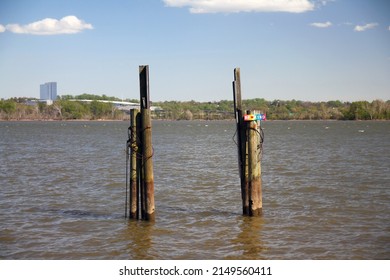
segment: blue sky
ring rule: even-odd
[[[338,100],[346,101],[390,99],[390,0],[278,0],[274,1],[260,0],[101,0],[97,1],[57,0],[0,0],[0,98],[21,97],[39,97],[39,85],[51,81],[58,82],[58,95],[70,94],[77,95],[84,93],[101,94],[123,98],[139,98],[138,65],[150,65],[150,88],[152,101],[178,100],[215,101],[232,99],[233,69],[239,66],[241,70],[243,99],[257,98],[289,100],[320,101]]]

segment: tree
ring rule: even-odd
[[[373,100],[371,104],[372,114],[373,112],[373,118],[376,119],[386,119],[386,103],[382,100]]]
[[[94,100],[90,104],[90,110],[92,114],[92,118],[95,119],[103,118],[104,117],[111,116],[112,110],[113,105],[110,103],[105,103]]]
[[[15,112],[16,110],[16,102],[12,100],[6,100],[4,101],[0,101],[0,111],[2,111],[9,115]]]
[[[66,119],[80,119],[84,118],[89,117],[90,113],[89,109],[88,109],[86,104],[76,101],[62,100],[58,103],[60,103],[62,117]]]
[[[356,102],[352,102],[349,111],[349,115],[350,119],[359,120],[365,120],[372,119],[372,118],[369,111],[369,103],[366,101],[360,101]]]

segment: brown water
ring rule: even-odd
[[[390,122],[264,122],[265,138],[262,166],[263,178],[263,217],[249,218],[241,216],[241,205],[236,146],[232,138],[235,132],[235,122],[167,122],[157,121],[153,123],[154,165],[156,212],[156,223],[124,220],[125,184],[125,146],[128,124],[124,122],[0,122],[0,258],[5,259],[390,259]]]

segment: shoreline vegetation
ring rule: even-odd
[[[61,96],[50,105],[33,98],[13,98],[0,100],[0,120],[7,121],[17,120],[22,121],[63,121],[67,120],[80,121],[87,121],[91,120],[100,121],[118,121],[129,120],[129,108],[101,101],[123,101],[119,98],[87,94],[76,96],[67,95]],[[266,114],[268,120],[390,120],[390,100],[385,101],[381,100],[348,102],[335,101],[319,102],[313,102],[294,100],[278,100],[268,101],[262,98],[243,100],[242,106],[247,110],[256,110]],[[227,100],[212,102],[201,102],[193,101],[173,101],[153,102],[152,119],[157,120],[234,120],[233,101]],[[126,100],[126,102],[139,103],[138,99]]]

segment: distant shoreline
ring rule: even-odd
[[[4,119],[0,119],[0,122],[129,122],[128,119],[119,120],[107,119],[98,119],[94,120],[88,119],[62,119],[64,120],[58,119],[10,119],[8,120]],[[277,120],[266,120],[263,122],[320,122],[324,121],[331,122],[386,122],[390,121],[385,119],[361,120],[349,120],[327,119],[318,119],[306,120],[308,119],[302,120],[297,119],[281,120],[283,119]],[[203,119],[183,120],[156,119],[152,119],[152,121],[163,122],[193,122],[197,121],[202,122],[235,122],[235,119],[215,119],[207,120]]]
[[[99,119],[95,120],[85,119],[10,119],[8,120],[4,119],[0,119],[0,122],[118,122],[129,121],[127,120],[121,120]]]
[[[309,102],[293,100],[278,100],[268,101],[262,98],[242,100],[243,113],[249,111],[258,111],[267,115],[267,120],[386,120],[390,120],[390,100],[386,101],[381,100],[349,102],[334,101],[322,102]],[[97,96],[82,95],[82,97],[91,97],[87,101],[76,98],[74,100],[67,97],[55,101],[50,105],[39,103],[31,106],[25,98],[5,100],[0,100],[0,118],[4,120],[13,120],[60,121],[65,120],[76,121],[95,121],[128,120],[130,107],[115,105],[102,97],[97,102]],[[151,110],[152,119],[173,120],[234,120],[234,103],[230,100],[222,100],[218,102],[198,102],[194,101],[182,102],[175,101],[153,102],[154,110]]]

